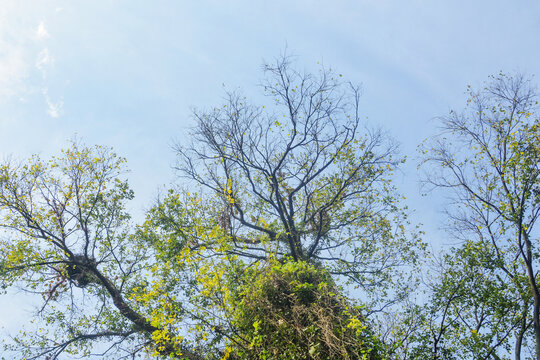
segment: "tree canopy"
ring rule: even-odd
[[[332,70],[322,67],[316,73],[300,72],[286,55],[265,65],[259,105],[238,91],[227,92],[223,104],[212,109],[194,109],[190,141],[176,145],[178,181],[158,197],[142,222],[134,223],[127,208],[134,195],[128,184],[126,160],[107,148],[74,141],[58,156],[45,160],[36,155],[25,161],[7,160],[0,165],[0,283],[5,291],[15,287],[42,297],[34,320],[4,345],[6,350],[22,359],[106,358],[233,359],[500,359],[540,357],[540,293],[538,289],[538,231],[535,226],[540,210],[539,152],[540,137],[535,90],[525,77],[500,75],[478,92],[471,89],[466,110],[441,117],[443,132],[421,146],[426,184],[452,194],[454,201],[447,214],[452,226],[448,235],[459,243],[438,257],[431,255],[431,266],[421,262],[428,254],[419,229],[408,222],[406,207],[391,180],[402,161],[396,143],[380,129],[370,127],[361,120],[360,89]],[[419,283],[421,268],[430,276]],[[414,299],[416,289],[425,290],[425,295]]]

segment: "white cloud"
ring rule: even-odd
[[[47,105],[47,111],[46,109],[47,114],[53,118],[57,118],[62,114],[62,110],[64,103],[62,98],[56,102],[52,101],[48,94],[48,88],[43,88],[42,92],[45,98]]]
[[[55,103],[52,103],[51,100],[47,97],[46,99],[48,107],[47,109],[47,113],[53,118],[58,118],[62,113],[62,109],[64,104],[63,100],[60,100]]]
[[[38,26],[37,30],[36,31],[36,38],[39,39],[45,39],[50,37],[50,35],[47,30],[45,26],[44,21],[41,21]]]
[[[2,6],[0,6],[0,105],[16,100],[22,103],[28,101],[32,96],[41,93],[43,97],[41,101],[45,100],[47,114],[54,118],[61,116],[63,107],[63,100],[56,101],[58,97],[51,99],[47,92],[39,89],[48,87],[50,69],[54,66],[55,60],[47,44],[51,37],[47,24],[47,19],[42,18],[46,12],[41,6],[30,7],[21,4],[20,0],[2,0]]]
[[[35,66],[42,74],[45,79],[46,73],[46,67],[52,65],[54,61],[54,59],[51,55],[48,49],[49,48],[45,48],[38,54]]]

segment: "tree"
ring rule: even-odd
[[[16,351],[24,359],[40,358],[56,359],[64,352],[86,356],[91,353],[93,341],[101,341],[108,345],[101,355],[115,352],[115,358],[134,357],[145,349],[154,348],[158,354],[183,352],[195,359],[199,358],[180,346],[173,335],[167,343],[160,343],[154,339],[166,330],[166,325],[155,321],[151,315],[150,308],[141,308],[131,298],[137,293],[136,289],[150,282],[148,267],[153,265],[151,254],[146,247],[135,239],[129,225],[129,215],[125,210],[125,203],[134,196],[123,176],[126,161],[104,147],[85,148],[74,142],[61,156],[46,162],[35,156],[25,163],[6,162],[0,166],[0,225],[5,231],[0,247],[0,274],[2,289],[16,284],[26,291],[42,295],[43,302],[37,313],[38,329],[33,333],[22,332],[6,350]]]
[[[359,287],[362,308],[359,326],[370,328],[368,317],[387,309],[405,296],[413,283],[409,266],[416,264],[423,245],[415,233],[408,233],[405,210],[399,207],[398,197],[390,181],[393,172],[402,160],[395,159],[396,145],[380,131],[361,126],[358,88],[342,80],[342,76],[322,67],[317,75],[297,72],[287,56],[264,66],[266,77],[261,86],[271,103],[257,106],[237,92],[229,92],[223,105],[210,110],[194,110],[196,124],[190,135],[192,144],[177,147],[179,159],[176,167],[181,177],[190,183],[189,190],[172,190],[155,206],[143,234],[162,259],[170,259],[170,276],[180,278],[193,274],[190,279],[184,277],[183,284],[196,284],[190,290],[188,316],[201,336],[194,336],[191,341],[214,353],[240,357],[254,354],[253,333],[237,317],[250,311],[238,308],[238,304],[259,303],[247,295],[240,297],[233,295],[259,291],[251,287],[276,263],[309,264],[327,272],[337,283]],[[267,325],[274,321],[290,324],[296,323],[268,313]],[[300,337],[278,340],[283,346],[296,338],[298,350],[302,348]],[[332,301],[350,303],[340,291]],[[275,344],[276,339],[256,337],[258,342]],[[336,318],[336,326],[349,320]],[[283,297],[292,296],[285,291]]]
[[[177,168],[181,176],[199,185],[207,195],[205,201],[214,203],[216,216],[231,240],[230,252],[252,261],[268,259],[270,255],[289,257],[294,261],[318,262],[328,269],[332,275],[344,278],[370,295],[380,306],[389,288],[407,285],[406,281],[396,283],[397,271],[402,267],[415,263],[421,245],[416,235],[407,233],[405,212],[399,208],[399,199],[391,183],[391,175],[402,159],[396,158],[397,146],[379,130],[372,130],[362,126],[359,101],[360,91],[358,87],[342,80],[342,75],[322,67],[317,75],[295,71],[289,57],[284,56],[263,67],[267,77],[261,85],[271,104],[256,106],[237,92],[229,92],[223,105],[208,111],[195,110],[193,115],[197,123],[191,134],[192,145],[176,147],[179,157]],[[399,290],[392,295],[402,295]]]
[[[514,340],[515,358],[520,359],[523,346],[529,339],[535,343],[535,357],[540,360],[540,297],[538,278],[539,258],[537,220],[540,213],[540,120],[536,112],[537,96],[529,80],[520,75],[512,76],[498,74],[480,91],[469,90],[467,109],[462,114],[454,111],[442,119],[444,133],[424,149],[425,162],[431,165],[425,183],[439,188],[453,190],[454,197],[453,210],[448,212],[457,236],[464,244],[455,250],[458,257],[449,258],[447,274],[443,276],[440,291],[435,292],[435,299],[447,298],[444,309],[454,307],[460,314],[450,323],[446,322],[441,328],[473,328],[476,338],[488,337],[493,346],[505,346],[510,335]],[[465,287],[471,287],[471,292],[449,299],[449,287],[461,293]],[[503,318],[502,328],[495,328]]]

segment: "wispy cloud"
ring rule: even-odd
[[[52,101],[48,93],[48,89],[46,88],[45,87],[42,91],[46,101],[47,105],[47,111],[46,109],[47,114],[53,118],[58,118],[62,113],[62,111],[64,103],[62,98],[59,100],[55,102]]]
[[[57,118],[62,115],[64,102],[62,98],[58,100],[49,96],[47,74],[53,65],[55,60],[46,44],[51,36],[44,21],[40,21],[36,27],[29,24],[31,20],[20,26],[0,21],[0,103],[8,102],[15,98],[22,102],[27,100],[27,96],[39,92],[39,87],[46,105],[45,111],[51,118]],[[41,75],[42,79],[38,80],[34,76],[36,72],[32,68],[32,63]],[[0,9],[0,20],[10,13]],[[13,12],[18,13],[16,7]]]
[[[51,55],[48,49],[49,48],[45,48],[38,54],[35,66],[42,74],[45,79],[46,76],[46,68],[54,63],[54,59]]]
[[[46,29],[44,21],[41,21],[38,26],[35,34],[37,39],[45,39],[50,37],[50,35]]]

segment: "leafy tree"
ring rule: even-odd
[[[171,335],[164,345],[155,341],[155,337],[165,332],[168,326],[153,319],[150,307],[143,308],[131,300],[139,288],[150,282],[148,267],[154,266],[149,250],[134,238],[129,227],[129,215],[125,209],[125,203],[133,198],[133,194],[124,178],[125,160],[104,147],[84,148],[75,143],[60,156],[45,162],[35,155],[24,163],[6,162],[0,166],[0,226],[5,230],[4,239],[0,243],[0,274],[2,289],[16,284],[26,291],[39,294],[44,298],[37,314],[38,326],[22,331],[6,349],[16,352],[24,359],[42,358],[55,360],[63,352],[87,357],[92,351],[92,342],[103,341],[106,345],[103,356],[116,350],[116,357],[133,357],[143,350],[152,347],[160,354],[184,351],[175,337]]]
[[[463,242],[445,260],[441,282],[434,288],[434,312],[439,315],[441,337],[448,337],[458,348],[476,358],[493,358],[510,351],[509,342],[513,340],[515,358],[520,359],[525,343],[535,343],[535,358],[540,359],[540,297],[538,278],[539,258],[537,220],[540,213],[540,120],[536,112],[537,96],[529,80],[520,75],[510,76],[499,74],[480,91],[469,90],[467,109],[462,113],[452,111],[450,115],[442,118],[444,132],[423,149],[426,163],[431,164],[425,183],[432,186],[453,191],[454,202],[449,214],[456,238]]]
[[[513,335],[522,327],[523,311],[515,299],[520,296],[515,289],[509,287],[497,273],[497,269],[490,266],[470,241],[465,247],[452,249],[451,253],[444,255],[431,274],[432,278],[429,284],[431,297],[423,307],[417,306],[411,309],[408,315],[408,321],[415,317],[414,329],[407,340],[409,345],[405,352],[401,352],[402,358],[445,359],[506,359],[505,354],[511,353]]]

